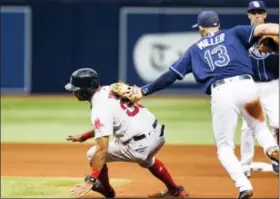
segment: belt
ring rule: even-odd
[[[237,76],[230,78],[219,80],[215,82],[212,84],[212,88],[214,88],[221,85],[227,83],[225,82],[231,81],[235,79],[243,80],[247,79],[251,79],[253,78],[249,75],[239,75],[241,76]]]
[[[146,134],[142,134],[140,135],[134,136],[131,138],[135,141],[138,141],[143,139],[147,137]],[[155,130],[158,125],[158,121],[156,118],[152,126]],[[164,134],[165,125],[162,125],[161,130],[160,136],[161,138]]]

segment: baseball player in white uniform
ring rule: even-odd
[[[109,86],[100,87],[98,75],[94,70],[87,68],[83,68],[76,71],[71,75],[70,82],[65,87],[68,91],[72,91],[77,98],[81,101],[89,101],[91,104],[91,121],[94,129],[79,136],[69,136],[67,140],[74,141],[82,141],[94,137],[96,141],[96,145],[91,147],[86,154],[92,168],[91,174],[86,177],[85,182],[76,186],[71,192],[72,195],[79,196],[86,194],[91,190],[97,191],[108,198],[115,198],[115,192],[109,182],[107,163],[116,161],[131,162],[139,164],[140,166],[148,169],[152,174],[166,185],[167,190],[161,192],[150,196],[151,197],[173,196],[186,198],[188,194],[182,186],[177,186],[163,163],[159,159],[155,158],[156,153],[161,149],[165,142],[164,129],[164,125],[160,125],[158,121],[150,111],[139,104],[123,100],[111,92]],[[115,140],[109,141],[109,136],[114,136]]]
[[[276,54],[260,53],[256,47],[256,44],[249,50],[255,76],[254,74],[254,79],[256,83],[256,87],[259,92],[260,100],[264,109],[264,111],[268,117],[272,132],[276,139],[279,145],[279,85],[278,81],[279,77],[279,55]],[[253,160],[254,154],[254,133],[247,125],[244,119],[243,120],[241,138],[241,161],[242,167],[246,176],[250,177],[251,173],[250,166]],[[248,8],[248,17],[251,21],[251,25],[255,25],[264,24],[267,16],[266,7],[264,1],[250,1]],[[279,164],[272,161],[272,168],[275,173],[279,174]]]

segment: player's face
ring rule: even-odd
[[[262,24],[264,23],[267,16],[267,13],[265,11],[261,10],[253,10],[249,12],[248,15],[249,20],[250,18],[251,24],[252,25],[257,25]]]
[[[74,93],[73,91],[73,95],[76,97],[78,97],[76,98],[80,101],[84,100],[83,99],[81,95],[80,91],[75,91]]]

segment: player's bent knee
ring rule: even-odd
[[[87,152],[87,157],[89,161],[92,160],[92,159],[94,155],[96,150],[96,146],[92,146]]]
[[[232,149],[232,148],[228,146],[229,147],[222,147],[217,150],[218,159],[221,161],[222,161],[230,155],[228,154],[232,154],[233,153],[234,155],[234,149]]]
[[[139,163],[140,166],[144,168],[149,168],[153,166],[155,162],[155,157],[151,158],[153,159],[143,161]]]

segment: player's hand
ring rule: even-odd
[[[80,184],[77,184],[75,188],[70,191],[70,194],[74,196],[82,196],[88,193],[92,188],[94,184],[94,183],[90,181],[87,181]]]
[[[82,135],[71,136],[71,135],[66,138],[67,141],[78,142],[84,142],[85,141],[82,136]]]

